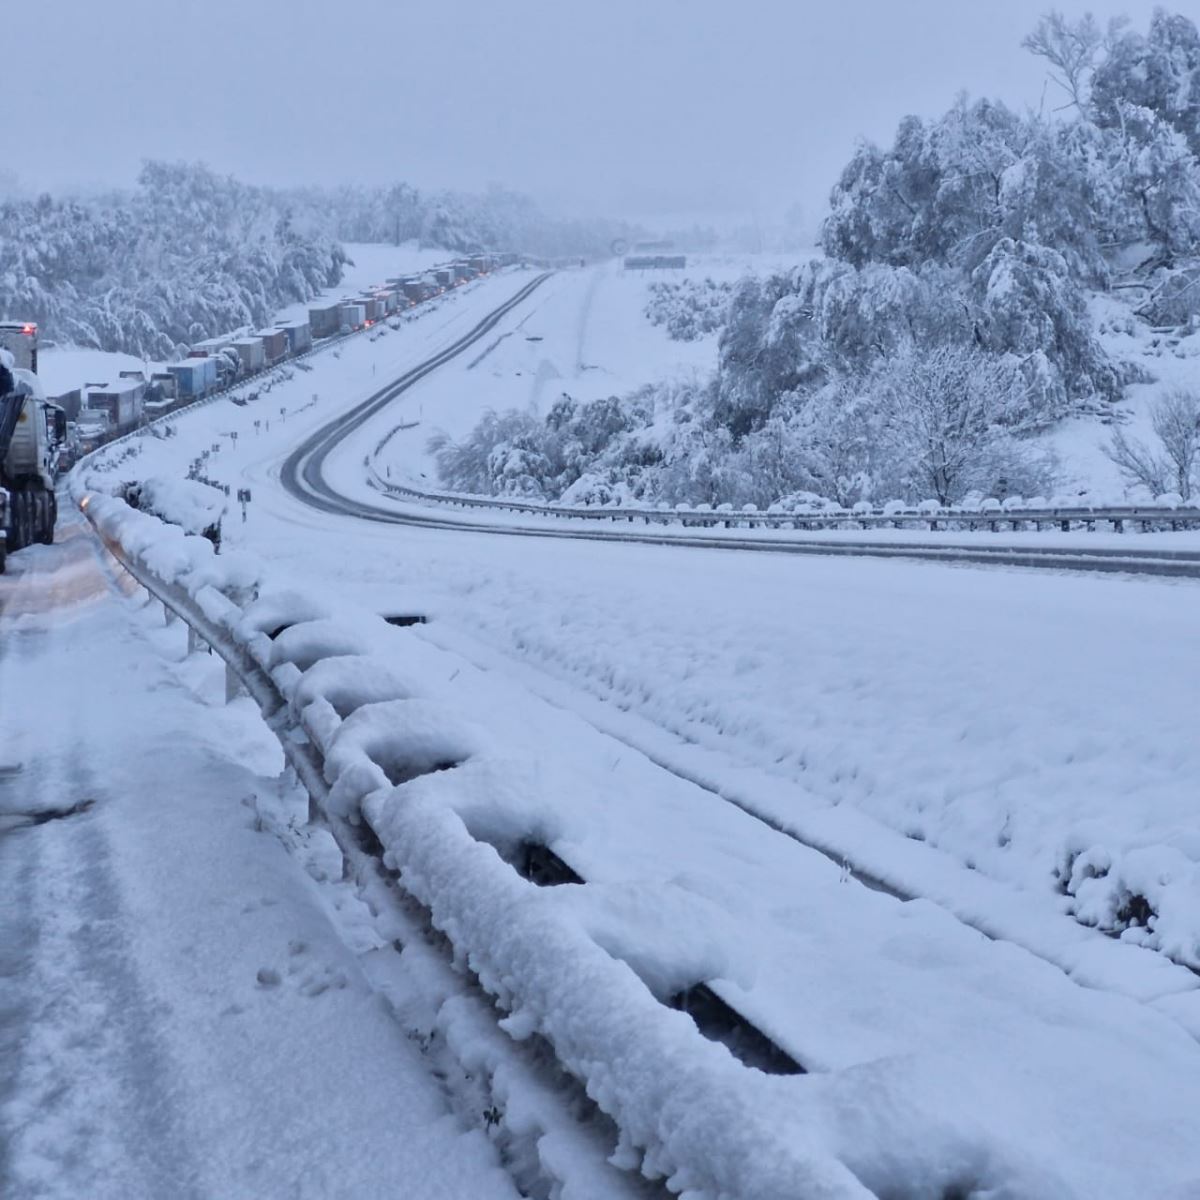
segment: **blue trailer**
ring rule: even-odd
[[[213,392],[218,387],[218,364],[216,359],[211,357],[189,358],[176,363],[168,364],[167,371],[176,378],[178,398],[182,401],[186,402],[202,398]]]
[[[283,323],[279,326],[287,336],[289,352],[293,356],[303,353],[312,347],[313,341],[312,328],[307,320],[297,320],[290,322]]]

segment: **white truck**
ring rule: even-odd
[[[66,415],[60,407],[47,401],[37,374],[37,326],[28,322],[0,322],[0,573],[4,568],[7,554],[36,543],[51,544],[57,517],[55,478],[66,437]]]

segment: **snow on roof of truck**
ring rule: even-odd
[[[88,396],[95,394],[123,394],[135,391],[144,386],[145,380],[120,378],[114,383],[89,384],[83,389]]]

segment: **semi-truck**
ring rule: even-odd
[[[179,362],[168,364],[167,369],[176,379],[178,397],[181,401],[188,402],[206,397],[218,387],[219,380],[217,359],[210,357],[185,358]]]
[[[0,324],[0,573],[4,570],[7,554],[36,543],[51,544],[58,512],[54,486],[61,454],[66,440],[66,415],[63,409],[47,401],[35,371],[37,360],[37,327],[29,322]]]

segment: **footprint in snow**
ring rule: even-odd
[[[303,940],[292,940],[288,947],[290,961],[285,972],[266,966],[259,969],[256,976],[257,983],[264,989],[273,989],[283,984],[285,979],[303,995],[312,998],[331,990],[339,990],[347,986],[348,980],[344,971],[311,961],[307,958],[308,946]]]

